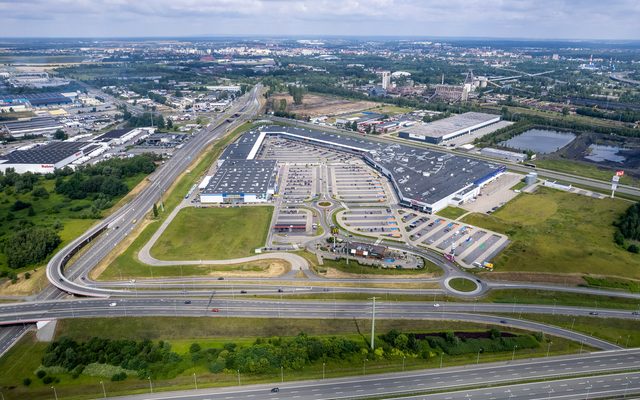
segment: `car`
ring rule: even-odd
[[[185,299],[184,304],[191,304],[191,300],[186,300]]]
[[[117,304],[116,302],[113,302],[109,304],[110,307],[114,307],[118,305]]]
[[[216,313],[220,311],[218,308],[212,308],[211,312],[215,312]]]
[[[640,312],[636,311],[634,311],[633,310],[632,315],[640,315]]]
[[[500,323],[503,324],[507,324],[507,321],[505,320],[500,320]]]
[[[593,312],[589,312],[589,315],[593,315],[595,316],[599,315],[599,313],[595,311],[591,311]]]
[[[224,277],[218,277],[217,280],[224,280]]]
[[[435,303],[434,302],[433,307],[437,308],[441,306],[440,305],[439,303]]]
[[[279,288],[278,291],[280,293],[281,293],[285,291],[281,288]]]
[[[279,392],[279,388],[277,387],[275,387],[270,390],[272,391],[270,392],[275,393]]]
[[[248,292],[245,290],[241,290],[240,292],[241,294],[245,294]]]

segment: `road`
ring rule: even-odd
[[[39,299],[49,299],[59,297],[59,290],[80,295],[93,296],[109,296],[99,289],[86,287],[83,283],[73,282],[94,267],[126,237],[134,228],[136,222],[142,220],[155,203],[159,201],[164,193],[211,142],[256,115],[259,108],[257,97],[261,87],[256,85],[249,93],[244,95],[233,107],[192,138],[155,172],[148,177],[150,183],[131,201],[87,231],[53,256],[47,266],[47,278],[57,289],[49,287],[42,292]],[[95,240],[90,251],[85,253],[63,274],[63,270],[67,261],[82,244]],[[242,116],[231,123],[226,122],[227,118],[237,112]]]
[[[506,362],[388,374],[367,375],[345,378],[258,385],[135,395],[119,397],[124,400],[149,400],[172,399],[205,400],[266,399],[275,400],[296,399],[300,400],[378,398],[429,399],[503,399],[507,398],[528,399],[547,398],[553,388],[552,399],[568,394],[575,397],[560,397],[583,399],[588,389],[593,398],[600,394],[620,390],[619,395],[627,389],[628,394],[640,392],[640,372],[632,372],[640,366],[640,350],[617,351]],[[396,397],[405,394],[413,394],[428,391],[445,391],[449,393],[406,397]],[[470,386],[485,386],[481,389],[450,393],[449,392]],[[516,382],[540,380],[541,382],[526,384],[512,384]],[[276,393],[269,391],[276,385],[280,391]],[[575,378],[579,376],[606,374],[607,375]],[[565,377],[570,378],[553,381]]]
[[[140,297],[113,299],[87,299],[28,302],[0,305],[0,325],[32,323],[39,321],[65,318],[159,316],[182,317],[188,316],[197,317],[205,316],[215,318],[230,317],[290,318],[371,319],[371,302],[335,301],[305,301],[254,299],[239,295],[234,298],[217,298],[213,292],[209,299],[191,299],[187,297],[165,298]],[[483,303],[435,303],[439,306],[423,302],[398,302],[379,300],[376,305],[376,319],[452,320],[500,325],[566,338],[596,348],[607,350],[620,349],[618,345],[581,333],[551,325],[516,318],[488,314],[525,314],[529,313],[574,316],[588,316],[595,311],[587,308]],[[598,311],[598,317],[607,318],[639,319],[640,316],[625,310],[602,309]]]

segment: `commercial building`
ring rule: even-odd
[[[527,158],[527,154],[521,153],[493,148],[486,147],[481,149],[480,153],[485,156],[494,158],[499,159],[507,160],[513,162],[524,162]]]
[[[402,129],[399,133],[399,137],[437,144],[465,135],[469,134],[477,130],[496,123],[500,121],[500,116],[496,115],[476,112],[468,112],[428,123],[415,124],[407,128]]]
[[[389,179],[399,199],[401,205],[417,209],[429,213],[434,213],[451,204],[461,204],[479,195],[480,188],[506,171],[506,166],[498,164],[401,144],[369,140],[358,136],[345,135],[294,127],[274,126],[261,127],[261,132],[291,140],[296,140],[306,142],[336,150],[350,153],[358,156]]]
[[[5,132],[13,137],[18,138],[30,135],[36,136],[50,133],[54,133],[57,129],[61,129],[65,126],[56,119],[48,117],[38,117],[25,120],[11,121],[0,123],[0,132]]]
[[[93,140],[97,142],[101,142],[106,143],[110,145],[119,145],[123,144],[140,135],[144,135],[148,136],[155,132],[155,128],[126,128],[122,129],[118,129],[112,130],[96,137]]]
[[[235,142],[227,147],[219,159],[215,174],[209,178],[207,183],[200,193],[200,202],[205,203],[259,203],[269,201],[277,189],[277,164],[275,160],[254,160],[267,134],[257,131],[252,131],[243,135]]]
[[[54,105],[63,105],[72,103],[72,99],[60,93],[54,92],[48,92],[46,93],[20,94],[18,95],[4,95],[0,97],[0,105],[18,103],[16,104],[27,103],[34,107],[38,107]]]
[[[66,166],[97,149],[99,145],[86,142],[48,142],[48,143],[27,148],[23,150],[16,150],[0,157],[0,171],[4,172],[10,168],[14,169],[17,173],[23,173],[27,172],[38,173],[50,173],[57,169],[62,168]]]

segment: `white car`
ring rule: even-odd
[[[435,303],[433,306],[436,308],[440,307],[440,304],[439,303]]]
[[[114,307],[118,305],[117,304],[116,302],[113,302],[109,304],[110,307]]]

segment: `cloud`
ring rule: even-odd
[[[363,0],[151,0],[141,1],[119,0],[0,0],[0,36],[18,36],[16,29],[24,35],[86,36],[105,35],[122,36],[141,35],[250,34],[324,34],[355,35],[359,34],[435,36],[457,35],[462,36],[496,36],[590,38],[622,38],[637,39],[640,35],[637,23],[640,18],[640,2],[636,0]]]

